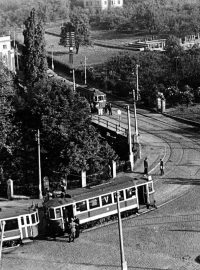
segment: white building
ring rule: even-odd
[[[83,0],[84,8],[89,8],[87,9],[91,8],[97,10],[102,10],[114,8],[119,7],[123,7],[123,0]]]
[[[8,36],[0,36],[0,58],[6,67],[10,70],[14,72],[15,72],[15,56],[14,51],[11,47],[11,39],[10,35],[6,35]]]

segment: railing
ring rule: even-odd
[[[108,120],[104,119],[100,116],[92,116],[92,120],[93,122],[97,122],[98,124],[111,130],[117,132],[115,133],[120,134],[126,137],[127,137],[128,131],[127,129],[122,126],[118,123],[114,123]]]

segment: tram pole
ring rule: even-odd
[[[6,222],[4,221],[2,221],[1,224],[1,235],[0,250],[0,263],[2,260],[2,254],[3,240],[4,233],[5,227]]]
[[[40,132],[38,128],[37,138],[38,148],[38,164],[39,180],[39,199],[43,199],[42,192],[42,187],[41,172],[41,162],[40,147]]]
[[[134,164],[133,159],[132,143],[131,127],[130,116],[130,112],[129,105],[127,105],[127,110],[128,126],[128,133],[129,149],[129,159],[131,167],[131,171],[133,171]]]
[[[129,269],[127,267],[127,262],[125,260],[124,248],[123,241],[122,223],[121,221],[120,204],[119,199],[120,195],[119,191],[116,192],[117,202],[118,218],[119,235],[120,244],[120,248],[121,264],[121,270],[125,270]]]

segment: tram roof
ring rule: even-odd
[[[94,197],[100,196],[101,195],[106,194],[134,186],[144,185],[147,181],[143,179],[132,178],[132,177],[127,176],[123,176],[117,178],[110,182],[100,185],[88,188],[81,188],[73,190],[68,190],[68,192],[67,192],[71,197],[71,199],[67,198],[62,199],[56,198],[45,203],[46,207],[57,207],[61,205],[70,204],[76,201],[79,201]]]
[[[11,217],[16,218],[19,216],[27,214],[31,214],[35,212],[35,210],[29,208],[16,206],[3,206],[2,208],[1,206],[0,216],[0,220],[2,219],[13,218]]]

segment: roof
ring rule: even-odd
[[[72,204],[74,201],[73,199],[67,198],[54,198],[56,199],[52,199],[46,202],[45,203],[44,205],[49,208],[52,207],[56,207],[62,205],[68,204]]]
[[[21,215],[28,214],[30,214],[36,211],[32,211],[34,210],[26,207],[10,206],[3,206],[2,208],[1,206],[0,216],[0,220],[3,219],[9,218],[13,217],[13,218],[17,217]]]
[[[127,176],[122,176],[117,178],[116,178],[112,181],[111,182],[96,186],[88,188],[81,188],[74,190],[68,190],[68,194],[73,198],[71,199],[67,198],[61,199],[57,198],[50,200],[46,203],[45,204],[46,207],[56,207],[60,205],[68,204],[72,203],[76,201],[79,201],[98,196],[112,192],[126,188],[133,186],[145,184],[147,180],[134,178]]]

